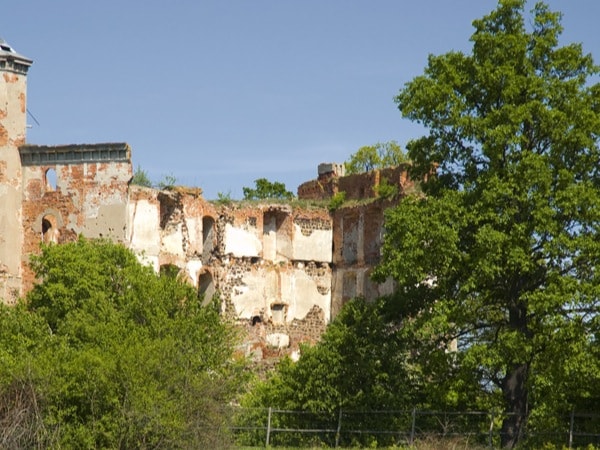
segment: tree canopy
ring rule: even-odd
[[[301,358],[295,363],[288,358],[283,360],[269,379],[259,384],[245,397],[244,405],[252,408],[269,406],[286,410],[299,410],[327,415],[336,418],[340,408],[347,411],[386,410],[399,410],[413,408],[419,394],[411,368],[407,366],[403,333],[396,327],[389,326],[382,301],[368,303],[359,297],[347,303],[327,329],[316,346],[305,345],[301,347]],[[394,429],[393,423],[381,424],[385,418],[376,416],[360,417],[362,427],[365,420],[372,420],[371,427],[381,429],[384,425]],[[285,423],[277,424],[290,428],[301,428],[295,421],[303,418],[290,416]],[[391,444],[395,441],[393,436],[389,442],[382,438],[378,442]],[[306,444],[308,441],[293,441],[290,445]],[[356,438],[354,444],[366,444],[362,439]],[[248,442],[255,445],[259,442]]]
[[[274,199],[291,199],[295,196],[291,191],[287,191],[284,183],[275,181],[274,183],[264,178],[255,179],[255,188],[243,187],[244,199],[249,200]]]
[[[399,287],[393,303],[406,328],[412,330],[419,351],[411,354],[419,361],[432,384],[449,385],[462,378],[462,398],[474,391],[503,408],[502,446],[515,447],[527,424],[532,427],[543,412],[564,413],[599,395],[600,369],[598,354],[600,287],[600,153],[597,140],[600,132],[600,85],[593,82],[599,70],[579,43],[559,47],[560,15],[539,2],[533,9],[531,19],[524,18],[525,0],[501,0],[494,11],[474,23],[471,54],[456,52],[430,57],[424,73],[406,84],[395,99],[403,116],[426,126],[428,134],[407,144],[413,177],[422,177],[425,196],[407,199],[387,214],[383,259],[375,274],[380,281],[392,277]],[[455,352],[446,351],[455,342],[459,349]]]
[[[4,425],[0,437],[3,448],[195,448],[224,446],[223,442],[211,440],[215,435],[207,432],[207,428],[218,426],[223,418],[223,408],[242,388],[245,379],[241,365],[232,357],[237,335],[232,328],[221,321],[217,305],[202,307],[194,288],[170,276],[156,276],[150,267],[140,265],[132,253],[118,244],[81,239],[77,242],[44,247],[41,256],[33,258],[33,266],[41,282],[31,291],[26,300],[15,307],[0,306],[0,359],[2,366],[0,377],[0,422]]]
[[[394,141],[383,143],[377,143],[373,145],[361,147],[344,163],[346,174],[354,174],[367,172],[376,169],[395,166],[408,161],[406,156],[398,144]]]

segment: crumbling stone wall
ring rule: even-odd
[[[22,200],[23,216],[22,220],[23,252],[24,256],[22,264],[23,284],[27,291],[35,280],[28,263],[28,255],[39,252],[40,243],[44,241],[61,243],[76,239],[81,234],[91,238],[104,237],[120,242],[126,241],[126,207],[128,199],[128,183],[132,176],[130,157],[130,147],[126,144],[98,144],[94,145],[44,146],[23,145],[19,149],[22,168],[23,195]],[[49,179],[51,173],[55,174],[55,180]]]
[[[325,164],[319,166],[319,179],[303,183],[298,189],[298,197],[304,199],[328,199],[339,192],[344,192],[347,203],[332,213],[333,224],[332,251],[331,313],[334,318],[345,302],[354,297],[361,296],[368,300],[391,293],[394,287],[393,281],[389,280],[382,284],[374,283],[369,276],[380,259],[384,230],[384,213],[386,209],[394,206],[406,195],[415,188],[415,184],[408,175],[408,164],[370,171],[365,173],[344,176],[341,165]],[[387,199],[379,198],[379,187],[384,183],[395,188],[397,194]],[[369,200],[373,201],[357,204],[352,200]]]
[[[22,265],[23,249],[21,196],[22,198],[21,169],[18,147],[25,142],[27,109],[26,108],[26,95],[27,73],[32,61],[16,53],[7,43],[0,39],[0,215],[0,299],[10,303],[14,302],[22,292]]]
[[[396,186],[400,197],[410,190],[414,188],[414,183],[408,176],[408,164],[403,164],[399,166],[374,170],[363,173],[344,176],[340,165],[328,164],[320,164],[318,179],[305,182],[298,187],[298,198],[312,200],[321,200],[328,199],[339,192],[344,192],[346,200],[361,200],[378,197],[377,187],[385,181],[392,186]]]
[[[128,236],[127,245],[139,255],[140,260],[152,265],[157,272],[164,266],[176,266],[191,284],[198,288],[200,276],[204,273],[203,257],[208,259],[209,255],[204,255],[205,247],[203,232],[206,218],[214,218],[217,213],[211,203],[204,200],[199,189],[177,188],[162,191],[138,186],[130,186],[130,195],[128,205]]]
[[[372,270],[380,260],[384,229],[384,214],[386,209],[394,205],[395,201],[376,200],[370,203],[339,208],[333,214],[333,225],[335,231],[333,237],[333,257],[334,265],[332,285],[332,316],[336,315],[344,304],[353,297],[360,296],[368,300],[372,300],[380,296],[389,294],[394,290],[392,281],[381,284],[373,282],[370,277]]]
[[[218,249],[219,255],[211,265],[218,281],[218,288],[224,302],[224,312],[244,325],[252,324],[257,327],[248,328],[249,335],[244,352],[258,359],[289,353],[297,349],[300,342],[317,340],[330,319],[331,285],[331,242],[333,230],[330,216],[326,210],[295,209],[288,205],[267,204],[222,206],[218,210]]]
[[[40,242],[67,242],[82,234],[91,237],[107,237],[130,246],[144,263],[151,264],[158,273],[161,269],[179,271],[207,301],[216,291],[220,294],[224,313],[242,324],[263,324],[258,328],[250,328],[246,352],[255,356],[259,353],[267,358],[296,351],[301,342],[317,340],[328,322],[351,297],[360,296],[371,299],[391,291],[392,283],[377,285],[370,280],[370,273],[379,260],[383,231],[384,210],[396,203],[375,198],[371,203],[342,207],[332,214],[324,208],[311,207],[299,208],[291,204],[255,203],[214,204],[205,200],[199,189],[177,188],[162,191],[129,185],[132,174],[129,147],[125,144],[99,144],[80,146],[22,146],[20,152],[23,169],[23,230],[25,255],[38,251]],[[321,181],[328,179],[331,186],[344,187],[354,196],[374,196],[377,185],[384,177],[403,189],[410,184],[403,170],[396,168],[336,179],[334,171],[321,174]],[[34,281],[32,272],[24,264],[23,271],[28,287]],[[56,173],[55,187],[49,179],[50,170]]]
[[[14,297],[31,287],[34,280],[28,265],[29,255],[38,252],[41,241],[58,244],[74,240],[81,234],[90,238],[103,237],[125,244],[156,270],[176,271],[198,289],[199,296],[210,298],[213,292],[220,292],[224,312],[247,328],[249,340],[243,351],[263,359],[297,351],[299,343],[317,341],[328,322],[346,300],[357,295],[372,298],[392,290],[392,284],[377,285],[370,281],[369,274],[379,259],[384,209],[394,204],[377,199],[366,205],[341,208],[332,215],[324,208],[300,208],[292,204],[248,203],[217,205],[206,201],[198,188],[175,188],[161,191],[130,185],[132,175],[131,150],[125,143],[49,146],[25,145],[26,115],[26,75],[31,61],[17,54],[5,44],[0,50],[0,93],[6,101],[0,107],[0,206],[3,216],[0,222],[0,295],[5,299]],[[325,163],[318,166],[318,178],[298,186],[298,198],[324,200],[344,191],[348,200],[376,199],[378,187],[384,180],[398,188],[399,199],[412,185],[404,166],[345,177],[343,164]]]
[[[298,198],[310,200],[319,200],[328,199],[335,195],[338,191],[338,180],[345,175],[345,169],[343,164],[329,163],[323,163],[318,165],[318,179],[308,181],[300,185],[297,190]]]

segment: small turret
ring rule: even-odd
[[[15,52],[9,44],[0,37],[0,70],[25,75],[33,61]]]

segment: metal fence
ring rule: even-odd
[[[500,446],[502,422],[507,415],[492,411],[430,411],[417,409],[392,411],[361,411],[339,410],[333,413],[283,410],[274,408],[254,409],[237,408],[233,412],[229,429],[237,443],[244,446],[257,446],[334,447],[411,445],[419,440],[442,439],[458,439],[483,447],[496,448]],[[535,447],[550,444],[572,448],[584,447],[589,445],[600,446],[600,413],[581,413],[573,411],[563,416],[546,418],[530,418],[521,441]]]

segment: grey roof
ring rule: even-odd
[[[0,69],[12,71],[20,73],[26,73],[33,61],[30,59],[16,52],[4,39],[0,38]]]
[[[98,144],[77,144],[50,146],[46,145],[33,145],[27,144],[19,147],[19,151],[22,165],[26,166],[68,164],[75,164],[99,162],[129,162],[131,159],[131,149],[127,143],[100,143]]]

